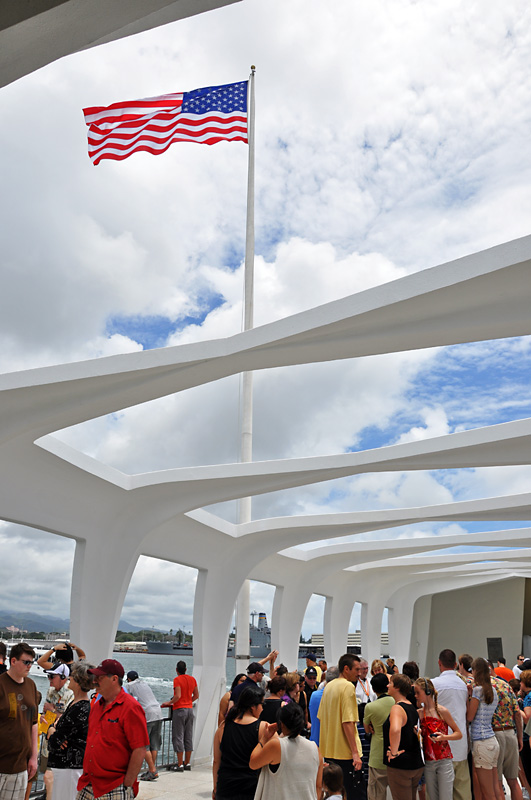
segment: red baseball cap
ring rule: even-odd
[[[111,659],[105,659],[95,668],[89,669],[88,672],[93,675],[99,676],[106,675],[115,675],[123,679],[125,672],[123,666],[117,660]]]

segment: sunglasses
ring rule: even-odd
[[[33,662],[33,660],[28,660],[20,659],[20,660],[23,665],[28,666],[32,664]]]

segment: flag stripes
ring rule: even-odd
[[[247,143],[247,81],[239,83],[201,89],[186,93],[167,94],[159,97],[116,103],[107,107],[93,107],[84,109],[85,121],[88,128],[88,143],[89,155],[95,166],[103,159],[122,160],[139,151],[146,151],[155,155],[163,153],[175,142],[187,141],[211,145],[221,141],[242,141]]]

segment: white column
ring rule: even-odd
[[[412,636],[410,648],[409,659],[418,662],[421,674],[425,674],[429,635],[428,637],[431,615],[432,595],[426,595],[418,598],[414,604]]]
[[[284,588],[282,585],[277,585],[275,588],[272,611],[271,624],[271,644],[272,650],[280,650],[280,623],[282,611],[282,604]],[[283,661],[281,657],[279,661]]]
[[[228,638],[237,589],[241,582],[238,575],[229,576],[223,564],[219,569],[199,570],[196,587],[194,607],[194,676],[198,683],[199,695],[194,736],[194,761],[211,759],[213,737],[216,730],[220,699],[226,688],[226,665]]]
[[[128,547],[124,549],[122,540],[115,532],[115,536],[102,534],[88,541],[77,541],[73,565],[71,595],[71,640],[86,652],[88,660],[96,663],[111,656],[116,632],[130,581],[138,559],[138,550],[134,542],[128,541]]]
[[[300,636],[305,613],[312,592],[302,588],[302,584],[298,584],[288,587],[284,586],[279,617],[278,640],[279,659],[291,670],[296,670],[298,663],[298,655]]]
[[[362,605],[361,644],[363,656],[369,660],[369,662],[381,656],[381,637],[382,617],[385,604],[381,599],[379,591],[371,593],[365,592],[365,600]]]
[[[347,652],[348,634],[350,620],[354,603],[349,595],[343,591],[331,597],[326,597],[325,603],[324,624],[324,635],[325,657],[329,664],[337,665],[339,657]]]

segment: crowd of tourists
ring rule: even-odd
[[[263,661],[250,663],[246,674],[236,675],[231,689],[221,700],[214,748],[212,800],[319,800],[326,798],[349,800],[385,800],[388,790],[394,800],[478,800],[504,800],[504,779],[514,800],[529,800],[531,775],[531,661],[520,655],[511,671],[502,657],[497,663],[444,649],[438,656],[439,674],[432,678],[420,676],[416,662],[404,662],[401,672],[393,659],[368,661],[353,654],[344,654],[333,667],[309,653],[304,672],[290,672],[283,664],[275,668],[276,652]]]
[[[504,779],[514,800],[531,800],[531,661],[519,655],[512,670],[501,658],[497,663],[444,649],[438,656],[439,674],[431,678],[420,676],[416,662],[404,662],[401,672],[393,659],[368,661],[348,652],[332,667],[308,653],[305,671],[290,671],[282,664],[276,666],[277,650],[236,676],[230,689],[221,699],[213,750],[213,800],[385,800],[388,790],[394,800],[448,800],[504,800]],[[24,642],[12,646],[9,657],[0,642],[0,800],[27,800],[37,771],[43,773],[47,800],[131,800],[138,794],[139,782],[158,779],[157,758],[161,743],[162,708],[170,708],[176,773],[192,769],[194,703],[200,698],[195,678],[186,674],[186,662],[178,661],[171,699],[161,705],[136,671],[125,672],[118,660],[106,659],[94,667],[79,646],[62,643],[41,656],[38,663],[45,670],[50,686],[39,713],[42,698],[28,675],[36,654]]]

